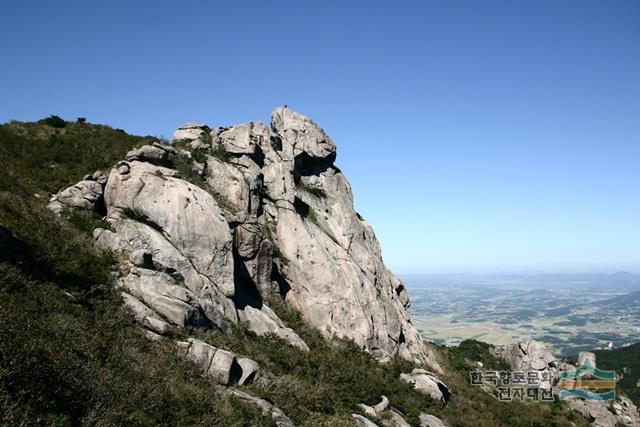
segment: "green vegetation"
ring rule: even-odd
[[[142,334],[130,315],[121,308],[119,293],[114,290],[110,273],[114,261],[110,254],[95,250],[89,235],[95,226],[108,227],[107,223],[90,214],[65,211],[62,222],[46,209],[47,193],[79,180],[87,170],[106,168],[125,155],[127,150],[147,139],[125,135],[103,126],[68,124],[62,133],[52,133],[48,124],[12,123],[0,127],[1,168],[0,221],[23,241],[28,263],[21,269],[0,260],[0,425],[103,425],[272,425],[272,420],[250,406],[219,394],[214,384],[192,365],[178,360],[171,343],[150,343]],[[95,154],[95,158],[83,153],[85,149]],[[34,197],[35,192],[46,193],[41,197]]]
[[[93,236],[93,231],[97,228],[111,230],[111,224],[95,212],[84,211],[65,208],[62,213],[62,216],[68,220],[75,228],[83,232],[89,236]]]
[[[200,186],[204,185],[204,180],[200,173],[196,172],[198,171],[193,168],[193,161],[187,155],[179,154],[171,158],[173,166],[180,174],[183,179],[195,185]]]
[[[82,123],[68,123],[62,129],[39,123],[13,122],[0,126],[0,191],[23,192],[30,195],[37,193],[46,198],[51,194],[77,182],[87,173],[92,173],[96,170],[108,170],[118,161],[123,159],[128,151],[134,147],[155,142],[157,138],[131,136],[117,131],[107,126],[93,125]]]
[[[325,191],[319,184],[305,183],[300,180],[298,180],[296,184],[296,188],[300,189],[300,190],[308,193],[320,199],[324,199],[328,196]]]
[[[563,402],[557,401],[547,403],[543,402],[514,401],[510,402],[503,402],[478,386],[470,386],[470,373],[475,370],[509,370],[508,365],[502,360],[495,357],[491,352],[491,345],[476,340],[466,340],[461,342],[459,347],[440,347],[440,351],[443,355],[448,369],[448,374],[444,379],[453,393],[453,399],[440,414],[454,425],[465,426],[495,426],[499,425],[548,427],[555,426],[588,426],[589,422],[580,414],[570,410]],[[477,368],[477,362],[482,362],[483,368]]]
[[[615,371],[618,377],[617,387],[619,391],[623,392],[638,406],[640,406],[640,388],[638,385],[640,381],[640,342],[632,345],[612,350],[605,350],[595,351],[597,364],[598,369],[611,370]]]
[[[353,425],[348,415],[356,411],[357,404],[361,402],[372,404],[378,403],[382,394],[389,397],[396,408],[404,413],[412,423],[417,423],[420,411],[430,411],[439,409],[442,405],[418,393],[399,378],[400,373],[410,371],[413,367],[408,363],[397,359],[386,365],[379,364],[371,355],[360,350],[353,342],[336,339],[331,343],[324,339],[318,331],[305,325],[297,311],[287,308],[281,300],[274,299],[269,304],[288,326],[292,327],[310,347],[310,353],[300,350],[275,337],[256,335],[241,326],[236,328],[233,335],[225,335],[217,331],[204,331],[192,329],[189,333],[215,346],[226,348],[254,359],[275,376],[274,382],[266,388],[256,385],[248,387],[252,393],[272,401],[279,407],[298,425],[314,425],[322,420],[337,418],[345,421],[343,425]]]
[[[232,156],[225,148],[222,144],[218,143],[213,146],[211,153],[212,156],[224,162],[227,162],[231,160]]]
[[[50,116],[46,118],[39,121],[38,123],[46,125],[55,128],[62,128],[66,127],[67,123],[67,122],[58,116],[54,115],[50,115]]]
[[[509,370],[510,368],[507,362],[502,359],[498,358],[491,353],[491,345],[480,341],[472,340],[464,340],[456,347],[443,348],[447,354],[451,367],[455,370],[468,376],[471,371],[477,369],[477,362],[482,363],[483,369],[500,370]]]
[[[179,360],[171,341],[148,342],[130,314],[121,307],[120,297],[112,282],[113,256],[94,248],[90,236],[95,227],[108,228],[108,223],[90,214],[67,211],[59,219],[45,208],[50,193],[78,181],[85,173],[100,169],[107,170],[133,147],[155,139],[130,136],[107,127],[74,122],[61,129],[44,124],[14,122],[0,127],[0,221],[23,241],[27,263],[19,267],[0,260],[0,425],[101,425],[192,425],[247,426],[273,425],[273,421],[252,407],[220,394],[218,386],[192,365]],[[276,403],[298,426],[351,426],[358,403],[376,404],[384,393],[414,426],[421,410],[436,415],[452,426],[485,426],[506,425],[539,426],[586,425],[586,421],[559,403],[503,403],[476,387],[469,386],[468,371],[476,360],[488,366],[500,366],[484,343],[466,342],[456,349],[437,349],[448,373],[442,377],[453,393],[453,400],[445,407],[421,394],[399,379],[400,372],[409,372],[414,366],[398,359],[382,365],[351,342],[342,340],[325,341],[318,331],[305,325],[299,314],[277,299],[268,302],[281,318],[303,338],[312,350],[306,353],[273,336],[256,336],[240,324],[232,335],[198,329],[174,329],[172,338],[197,337],[217,346],[254,358],[274,377],[268,387],[252,384],[247,391]],[[176,165],[184,175],[190,164]]]

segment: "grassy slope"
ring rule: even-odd
[[[93,249],[89,235],[93,219],[72,217],[73,221],[58,221],[45,207],[49,194],[78,181],[85,174],[98,169],[107,170],[131,148],[154,139],[130,136],[105,126],[71,123],[60,129],[36,123],[13,123],[0,126],[0,221],[23,240],[31,263],[27,272],[0,261],[0,425],[54,425],[271,425],[271,420],[260,415],[256,410],[216,394],[213,383],[190,365],[178,361],[169,342],[147,342],[133,322],[132,317],[121,309],[118,295],[112,289],[110,270],[114,259]],[[304,353],[272,337],[258,337],[239,326],[233,336],[195,329],[173,331],[175,339],[189,334],[255,359],[276,377],[269,388],[250,387],[252,392],[279,405],[298,425],[353,425],[350,416],[359,402],[375,404],[383,393],[415,425],[420,411],[428,411],[456,426],[533,425],[582,425],[586,421],[559,404],[504,403],[468,384],[469,361],[481,360],[489,367],[498,364],[480,344],[468,343],[457,349],[441,349],[441,355],[451,371],[444,379],[455,394],[447,408],[419,394],[397,378],[412,367],[399,361],[383,366],[348,342],[326,343],[317,332],[301,323],[299,315],[274,301],[274,310],[309,343],[312,353]]]
[[[610,351],[606,350],[595,351],[597,364],[599,368],[607,370],[613,370],[622,377],[618,382],[617,387],[631,398],[636,405],[640,407],[640,342],[630,346],[616,349]]]

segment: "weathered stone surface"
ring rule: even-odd
[[[255,405],[266,415],[270,415],[278,427],[294,427],[293,423],[285,414],[282,410],[265,400],[254,396],[234,388],[229,388],[227,393],[245,402]]]
[[[400,378],[414,386],[416,390],[429,396],[435,400],[439,400],[446,404],[450,399],[451,393],[446,385],[431,373],[422,369],[415,369],[409,374],[401,374]]]
[[[174,132],[172,138],[173,141],[186,140],[192,141],[202,137],[208,131],[208,127],[204,125],[192,123],[187,123]]]
[[[615,411],[617,420],[619,424],[630,427],[640,427],[640,414],[635,404],[627,397],[622,395],[618,395],[616,399],[612,404],[613,410]]]
[[[197,272],[203,275],[226,296],[234,295],[232,243],[231,233],[220,208],[212,196],[204,190],[183,180],[176,178],[169,173],[165,174],[163,169],[148,163],[134,161],[129,163],[130,171],[125,177],[116,172],[112,172],[105,190],[105,199],[108,215],[114,217],[123,214],[162,232],[163,237],[192,263]]]
[[[220,349],[217,349],[211,361],[208,371],[207,370],[208,375],[214,377],[219,384],[224,385],[228,385],[232,378],[234,365],[236,362],[234,354],[228,351]]]
[[[640,414],[637,408],[630,399],[625,396],[618,394],[613,402],[598,401],[592,400],[585,400],[577,398],[566,399],[568,406],[582,414],[591,421],[593,426],[606,427],[622,426],[629,427],[636,427],[640,426]],[[610,410],[612,408],[614,412]]]
[[[108,178],[106,174],[104,172],[100,171],[95,171],[91,178],[99,184],[103,186],[106,184]]]
[[[506,360],[514,371],[528,371],[535,370],[543,372],[549,372],[551,380],[541,382],[541,387],[546,388],[551,388],[553,380],[553,378],[557,378],[558,374],[559,361],[553,355],[542,343],[532,340],[528,340],[509,345],[505,348],[503,352],[498,354]]]
[[[127,161],[135,161],[148,162],[160,166],[170,166],[169,155],[168,151],[156,145],[146,145],[136,149],[132,150],[127,153],[126,158]]]
[[[160,317],[157,313],[140,301],[131,295],[125,292],[122,292],[123,302],[125,306],[134,314],[136,321],[146,328],[160,335],[165,335],[170,329],[170,325]]]
[[[103,187],[100,183],[96,181],[90,176],[91,179],[83,180],[74,185],[63,190],[52,197],[48,206],[48,208],[59,215],[65,207],[88,210],[95,210],[96,205],[103,195]]]
[[[359,403],[358,406],[361,411],[366,415],[370,417],[375,417],[378,415],[377,414],[373,407],[370,406],[362,403]]]
[[[250,190],[248,185],[242,172],[229,163],[220,160],[212,156],[208,156],[205,170],[206,180],[211,192],[217,196],[222,201],[235,213],[242,212],[248,212],[250,208]]]
[[[152,254],[150,250],[144,249],[138,249],[131,252],[131,261],[134,265],[138,267],[142,267],[151,268],[153,265]]]
[[[387,427],[412,427],[404,418],[401,414],[393,409],[389,411],[389,418],[383,419],[382,424]]]
[[[419,417],[420,423],[420,427],[445,427],[445,425],[443,421],[436,417],[432,415],[424,413],[421,413]]]
[[[357,414],[351,414],[354,419],[358,427],[378,427],[377,424],[376,424],[365,417]]]
[[[592,422],[592,425],[599,427],[616,427],[617,420],[615,415],[608,411],[607,406],[598,401],[575,399],[570,399],[566,401],[571,408],[579,412]]]
[[[179,326],[198,325],[206,323],[199,309],[198,299],[192,292],[185,288],[177,285],[173,278],[164,273],[145,269],[134,269],[123,279],[123,287],[131,294],[141,300],[154,310],[172,323]]]
[[[293,145],[293,155],[305,154],[315,158],[333,161],[336,155],[336,147],[332,140],[325,134],[323,130],[308,118],[285,107],[281,107],[274,110],[271,116],[271,124],[273,131],[280,135],[284,142]]]
[[[264,187],[270,199],[264,203],[264,211],[275,225],[273,242],[279,254],[287,261],[280,272],[290,288],[285,297],[287,302],[300,311],[307,322],[317,327],[327,336],[339,336],[351,339],[380,359],[387,359],[397,354],[404,358],[428,365],[433,371],[442,372],[438,362],[434,356],[428,352],[405,311],[408,299],[401,283],[383,264],[379,245],[371,228],[353,209],[353,200],[349,184],[345,178],[333,165],[335,146],[322,130],[305,117],[286,109],[276,109],[272,115],[272,127],[277,136],[260,145],[264,156]],[[299,184],[295,185],[295,176],[299,177]]]
[[[249,382],[254,378],[256,373],[260,369],[256,362],[249,359],[241,359],[243,364],[239,364],[235,354],[229,351],[217,348],[197,339],[189,338],[186,340],[178,343],[178,347],[186,359],[192,361],[205,373],[216,380],[218,384],[227,385],[242,379],[241,385]],[[247,370],[246,374],[243,369]]]
[[[247,358],[238,358],[237,362],[241,369],[242,373],[241,377],[238,381],[238,385],[242,386],[249,383],[254,381],[260,377],[261,373],[261,369],[258,363],[251,359]]]
[[[381,396],[381,401],[373,407],[373,408],[376,413],[377,414],[381,413],[386,410],[389,405],[389,400],[385,395]]]
[[[255,153],[256,145],[252,136],[253,123],[246,123],[239,125],[233,126],[222,132],[218,136],[226,152],[233,154],[246,154],[250,155]]]
[[[284,326],[282,322],[268,306],[264,304],[259,308],[247,305],[243,308],[238,310],[239,319],[245,322],[251,330],[260,335],[274,334],[293,345],[305,351],[309,351],[308,345],[291,329]]]
[[[588,360],[591,366],[595,368],[596,368],[596,356],[594,353],[590,352],[579,352],[578,359],[578,366],[581,366]]]
[[[371,406],[361,403],[357,406],[368,416],[372,417],[376,417],[383,413],[387,408],[389,404],[389,399],[385,396],[381,396],[381,400],[377,405]]]
[[[350,184],[335,166],[336,147],[324,131],[308,118],[287,108],[277,108],[271,116],[272,130],[257,122],[211,130],[206,125],[186,124],[174,134],[174,139],[185,139],[198,144],[197,149],[205,153],[221,145],[228,155],[211,151],[201,166],[204,183],[197,186],[185,181],[166,161],[172,148],[158,144],[138,149],[111,171],[104,192],[104,200],[113,231],[101,230],[94,235],[99,245],[110,249],[135,271],[121,280],[131,293],[172,323],[207,322],[227,331],[231,322],[244,322],[258,334],[274,334],[303,349],[308,347],[291,329],[286,328],[264,301],[281,295],[289,305],[301,312],[304,320],[330,337],[349,338],[384,362],[396,355],[441,372],[438,361],[424,344],[406,312],[409,302],[404,285],[384,265],[379,244],[370,226],[354,210]],[[187,301],[176,296],[175,288],[185,288]]]

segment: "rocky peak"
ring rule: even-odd
[[[97,200],[103,201],[111,230],[96,229],[95,238],[98,245],[111,250],[119,258],[123,271],[120,283],[128,304],[153,322],[157,334],[166,329],[159,321],[177,325],[195,324],[228,330],[230,323],[243,322],[257,334],[274,334],[305,350],[306,345],[267,305],[274,298],[280,298],[300,312],[306,322],[322,331],[328,339],[335,336],[350,339],[383,361],[396,355],[440,371],[438,363],[424,345],[405,310],[409,303],[403,284],[384,266],[378,241],[370,225],[354,209],[351,188],[345,176],[335,167],[336,145],[312,120],[283,106],[272,111],[270,129],[258,122],[218,128],[188,123],[174,133],[172,146],[156,144],[135,149],[110,171],[107,181],[83,181],[52,199],[78,209],[95,209]]]

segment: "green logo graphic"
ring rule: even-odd
[[[560,399],[579,397],[590,400],[595,400],[606,401],[615,399],[615,392],[616,376],[614,371],[607,371],[598,369],[594,367],[589,359],[586,359],[580,367],[575,371],[561,372],[559,384],[560,390]]]

